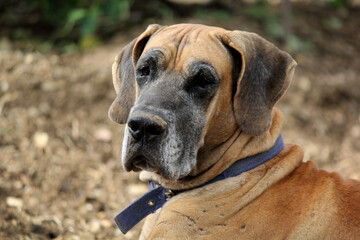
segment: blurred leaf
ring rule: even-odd
[[[343,24],[340,18],[336,17],[332,17],[325,19],[323,22],[323,24],[327,29],[332,30],[338,30],[342,28],[343,26]]]
[[[82,19],[86,16],[86,10],[84,9],[73,9],[75,10],[71,10],[68,15],[67,20],[68,23],[75,23]]]
[[[300,52],[302,48],[302,43],[298,37],[294,35],[292,35],[288,37],[288,43],[287,41],[288,47],[289,49],[294,52]]]
[[[85,18],[86,14],[86,10],[84,9],[75,9],[70,11],[67,17],[65,25],[57,31],[55,33],[55,37],[57,38],[61,38],[65,37],[70,34],[70,33],[74,28],[77,23],[78,22],[84,18]]]
[[[231,19],[231,15],[229,14],[230,13],[224,10],[215,10],[213,13],[218,20],[223,21],[229,21]]]
[[[104,2],[103,9],[104,15],[107,17],[114,18],[118,18],[128,14],[130,10],[131,2],[130,0],[109,0]]]
[[[274,12],[276,11],[270,7],[272,6],[266,1],[259,1],[246,9],[246,14],[251,18],[261,21],[263,25],[264,30],[271,36],[276,39],[280,39],[284,37],[284,30],[280,22],[280,16],[278,12]]]
[[[230,13],[224,10],[215,10],[198,8],[195,12],[195,16],[196,18],[205,19],[212,19],[214,18],[220,21],[227,21],[231,19],[231,17]]]
[[[118,13],[115,13],[115,15],[121,15],[130,11],[130,0],[124,0],[116,1],[116,0],[113,2],[117,3],[118,9]]]
[[[246,14],[250,17],[254,19],[260,20],[266,18],[268,14],[269,8],[269,4],[265,1],[261,1],[252,5],[246,9]]]
[[[161,4],[159,8],[160,9],[158,9],[162,19],[169,21],[172,21],[173,20],[175,15],[172,9],[167,6],[163,4]]]
[[[86,50],[91,49],[97,46],[100,42],[99,38],[93,35],[86,35],[82,37],[80,41],[80,45],[81,49]]]
[[[92,6],[86,13],[86,15],[82,22],[80,30],[81,30],[81,36],[86,36],[94,34],[99,24],[99,8],[95,6]]]
[[[195,18],[204,19],[205,19],[209,16],[208,11],[201,8],[197,8],[195,11]]]
[[[22,28],[18,28],[14,30],[13,37],[18,40],[20,39],[24,39],[28,38],[29,34],[27,30]]]
[[[290,35],[288,38],[288,48],[289,48],[291,52],[314,52],[316,49],[314,44],[312,40],[305,40],[301,39],[295,35]]]
[[[265,31],[273,37],[277,39],[281,39],[284,35],[284,31],[282,26],[279,21],[275,16],[271,17],[268,17],[265,21]]]
[[[40,51],[44,53],[46,53],[50,51],[52,49],[53,45],[51,42],[47,41],[46,42],[42,42],[39,47]]]
[[[62,47],[62,50],[65,55],[68,55],[73,54],[79,51],[79,48],[77,44],[73,43],[69,44],[68,44]]]
[[[347,0],[328,0],[330,6],[336,9],[343,8],[347,7]]]

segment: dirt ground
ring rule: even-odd
[[[115,95],[111,78],[111,63],[122,46],[144,30],[147,23],[128,33],[122,33],[92,51],[66,56],[21,51],[7,47],[0,52],[0,239],[137,239],[140,225],[124,236],[117,229],[112,219],[116,213],[148,189],[146,185],[138,181],[136,173],[125,173],[122,169],[120,159],[122,128],[108,120],[107,111]],[[301,37],[312,39],[317,51],[292,54],[298,63],[293,82],[286,95],[277,106],[284,112],[286,121],[283,132],[285,141],[295,143],[303,147],[305,151],[305,161],[312,160],[327,171],[337,171],[347,178],[360,179],[360,67],[360,11],[342,12],[343,28],[330,30],[323,27],[323,19],[333,13],[299,8],[295,17],[294,32]],[[185,19],[176,22],[197,22],[256,32],[265,37],[260,24],[246,19],[240,10],[230,22],[218,22],[209,20]]]

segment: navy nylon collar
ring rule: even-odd
[[[149,182],[150,190],[116,215],[114,219],[121,232],[125,234],[139,222],[147,216],[163,206],[167,200],[173,196],[191,189],[179,190],[178,191],[167,189],[161,186],[156,186],[153,182]],[[255,168],[276,156],[283,148],[284,146],[282,135],[280,134],[274,145],[268,150],[264,152],[238,160],[227,169],[213,179],[198,187],[201,187],[214,182],[239,175],[240,174]]]

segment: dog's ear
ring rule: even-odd
[[[155,24],[151,25],[137,38],[124,47],[116,57],[114,62],[112,66],[112,71],[113,83],[117,96],[111,105],[108,112],[109,118],[114,122],[122,124],[126,123],[130,110],[134,103],[136,98],[136,86],[135,73],[134,69],[136,64],[142,53],[150,37],[162,26]]]
[[[229,50],[233,58],[233,75],[234,77],[233,108],[236,120],[243,131],[251,135],[260,135],[270,127],[272,119],[272,108],[284,93],[290,84],[294,71],[296,63],[290,55],[285,52],[280,50],[271,43],[262,38],[256,34],[239,31],[232,31],[220,36],[221,40]]]

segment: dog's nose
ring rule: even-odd
[[[138,141],[143,139],[150,140],[151,140],[162,135],[163,134],[165,130],[166,124],[162,119],[157,119],[155,118],[153,119],[146,117],[137,116],[132,118],[128,121],[128,125],[129,131],[133,138]]]

